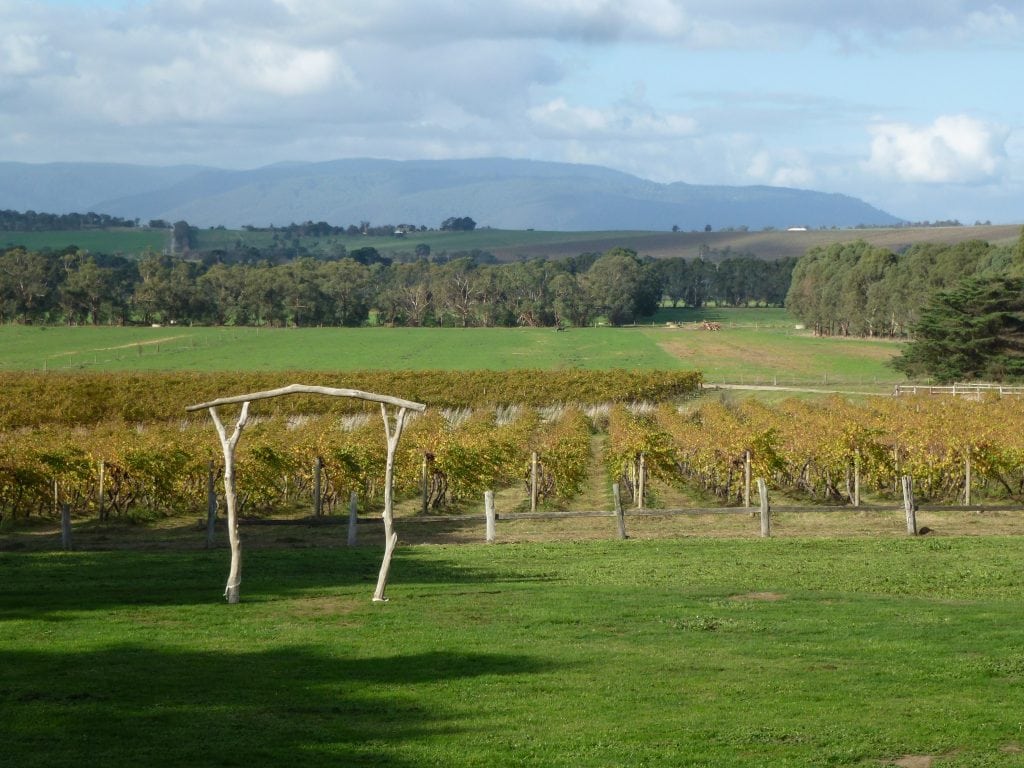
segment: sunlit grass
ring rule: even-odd
[[[399,548],[386,606],[369,602],[380,552],[375,549],[252,550],[247,557],[242,605],[226,606],[219,597],[228,564],[225,551],[169,553],[2,554],[0,561],[0,700],[4,761],[11,765],[322,765],[475,766],[884,765],[905,755],[941,755],[943,766],[1018,765],[1024,700],[1024,625],[1020,620],[1020,540],[1013,538],[753,541],[676,540]]]

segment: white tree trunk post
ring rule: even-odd
[[[241,566],[242,557],[237,515],[237,501],[234,472],[234,453],[242,432],[248,420],[250,401],[243,401],[240,415],[232,434],[228,435],[225,427],[218,415],[215,407],[208,407],[221,441],[225,462],[224,481],[225,500],[231,557],[229,575],[224,595],[229,605],[240,602]]]
[[[485,539],[486,543],[494,543],[496,538],[496,516],[494,502],[494,492],[489,490],[485,492],[484,502],[485,500]]]
[[[627,537],[623,507],[622,507],[619,484],[613,482],[612,489],[615,513],[617,524],[618,536],[620,540],[625,540]]]
[[[373,600],[379,602],[386,601],[384,595],[392,554],[398,539],[393,529],[392,495],[395,451],[404,426],[408,408],[422,413],[427,405],[389,396],[373,394],[358,390],[299,384],[293,384],[281,388],[242,395],[219,398],[212,401],[186,407],[186,411],[209,410],[216,426],[225,456],[225,500],[228,513],[228,526],[232,552],[232,566],[225,595],[229,603],[238,601],[241,567],[241,547],[238,539],[233,459],[234,450],[248,417],[249,407],[252,401],[300,393],[357,398],[380,403],[387,441],[387,460],[385,474],[385,496],[384,513],[385,535],[385,554]],[[241,416],[233,434],[229,438],[216,413],[216,406],[242,403]],[[393,405],[399,409],[393,429],[387,411],[387,405]]]
[[[350,547],[356,547],[358,539],[358,493],[353,490],[350,494],[347,539],[347,545]]]
[[[405,407],[399,407],[393,428],[388,414],[386,404],[381,402],[381,410],[387,442],[387,454],[384,484],[384,505],[383,516],[385,539],[385,551],[373,600],[375,602],[383,602],[387,600],[385,593],[392,555],[397,542],[397,535],[393,529],[393,481],[395,452],[404,427],[407,411]]]
[[[766,482],[763,478],[757,478],[757,484],[760,506],[760,534],[762,538],[767,538],[771,536],[771,521],[770,508]]]

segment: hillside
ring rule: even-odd
[[[58,213],[89,210],[128,218],[186,220],[197,226],[285,225],[308,220],[345,224],[367,221],[435,226],[450,215],[471,216],[480,224],[502,229],[589,230],[698,230],[745,226],[749,229],[897,224],[900,220],[853,197],[787,188],[704,186],[681,183],[661,184],[602,167],[505,159],[406,161],[353,159],[316,163],[289,163],[242,171],[190,166],[160,167],[77,163],[38,165],[0,162],[0,208],[45,210]]]
[[[953,244],[967,240],[982,240],[999,245],[1016,242],[1021,232],[1018,225],[951,227],[910,227],[822,230],[802,232],[770,231],[743,232],[739,231],[688,232],[614,231],[565,232],[529,230],[480,229],[470,232],[418,232],[405,238],[349,236],[299,239],[301,246],[312,253],[331,253],[339,244],[350,250],[370,245],[386,256],[402,252],[409,253],[420,243],[429,245],[433,254],[479,250],[494,254],[500,262],[535,257],[561,259],[587,252],[602,253],[616,247],[630,248],[645,256],[695,258],[707,249],[716,252],[749,253],[766,260],[801,256],[811,247],[861,239],[898,252],[916,243]],[[72,245],[97,253],[136,255],[148,247],[159,252],[169,245],[170,230],[137,229],[35,232],[0,232],[0,248],[17,245],[36,250],[46,248],[58,249]],[[272,245],[273,235],[268,232],[220,229],[201,229],[196,236],[198,250],[231,249],[238,243],[263,248]]]

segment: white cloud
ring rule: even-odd
[[[812,166],[812,161],[799,151],[793,150],[783,150],[777,154],[762,150],[753,155],[745,173],[748,182],[762,183],[773,186],[804,188],[813,187],[817,178]]]
[[[33,74],[42,70],[45,57],[43,50],[46,40],[45,36],[41,34],[8,34],[0,36],[0,75],[8,75],[21,76]]]
[[[627,100],[611,108],[604,109],[580,105],[572,105],[562,96],[539,106],[529,109],[527,115],[534,124],[546,132],[578,139],[614,137],[633,137],[639,139],[663,139],[670,140],[691,136],[697,128],[697,122],[691,116],[675,113],[661,114],[648,106]]]
[[[965,115],[940,116],[930,126],[916,127],[901,123],[881,123],[868,128],[873,136],[870,157],[864,167],[873,173],[907,182],[932,183],[978,183],[992,181],[999,177],[1006,163],[1006,143],[1009,133],[1007,129],[986,123]]]

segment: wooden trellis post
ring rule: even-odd
[[[916,536],[918,532],[916,520],[916,515],[917,507],[914,499],[912,479],[909,475],[903,475],[901,481],[907,525],[907,533],[912,536]]]
[[[760,534],[762,538],[767,538],[771,536],[771,514],[766,482],[763,478],[757,478],[757,484],[759,497],[760,507],[759,511],[760,515]]]
[[[750,450],[746,450],[744,454],[744,508],[750,508],[751,504],[751,474],[752,470],[751,459],[751,454]]]
[[[424,411],[427,405],[398,398],[355,390],[309,385],[293,384],[282,388],[223,398],[186,407],[187,411],[209,410],[218,433],[225,459],[224,483],[228,533],[231,550],[231,564],[225,595],[229,603],[239,603],[241,576],[241,543],[238,532],[237,501],[235,489],[234,458],[236,447],[249,417],[250,404],[254,401],[298,393],[359,398],[380,403],[387,443],[384,495],[385,552],[373,599],[377,602],[386,601],[384,594],[397,535],[393,529],[393,478],[395,453],[409,410]],[[241,404],[240,416],[230,437],[218,414],[217,407],[228,404]],[[396,406],[398,411],[393,425],[387,409],[388,405]]]

